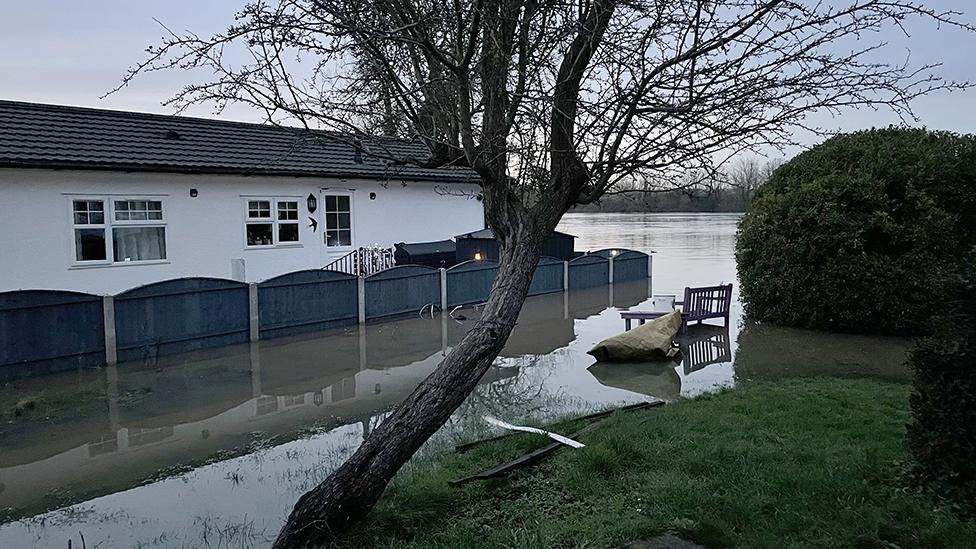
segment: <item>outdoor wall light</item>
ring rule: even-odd
[[[375,200],[377,195],[376,194],[375,192],[370,192],[369,195],[369,199],[371,200]]]
[[[307,198],[307,208],[310,213],[314,213],[317,208],[317,200],[314,195],[310,193]]]
[[[619,251],[617,250],[611,250],[610,253],[611,256],[614,257],[618,255]]]
[[[198,190],[195,188],[191,188],[189,191],[189,196],[192,198],[196,198],[198,195]]]
[[[481,252],[475,252],[474,256],[474,260],[476,261],[480,261],[483,260],[483,256]]]

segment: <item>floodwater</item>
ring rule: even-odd
[[[396,322],[226,348],[104,368],[14,381],[0,386],[0,524],[0,547],[82,547],[125,547],[260,547],[267,546],[298,496],[321,480],[434,368],[476,318],[476,309],[459,311],[467,320],[406,318]],[[693,327],[682,344],[683,360],[669,365],[598,365],[584,352],[604,338],[623,330],[620,310],[646,308],[651,294],[680,294],[684,287],[736,282],[733,254],[737,214],[570,214],[558,229],[578,236],[577,250],[622,247],[654,252],[653,280],[530,298],[507,347],[474,393],[424,451],[431,454],[490,433],[482,418],[488,414],[516,423],[533,423],[648,399],[670,400],[753,379],[801,375],[873,376],[900,382],[909,378],[902,361],[908,344],[904,340],[816,333],[745,322],[736,290],[730,326]]]

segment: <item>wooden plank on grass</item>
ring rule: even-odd
[[[503,476],[513,471],[537,463],[565,445],[558,442],[553,442],[509,461],[498,464],[467,476],[449,481],[449,484],[454,486],[477,480],[484,480]],[[569,435],[570,438],[575,438],[592,430],[606,420],[605,418],[617,410],[611,410],[593,415],[600,419]],[[622,408],[629,410],[657,407],[666,403],[662,401],[649,402]]]

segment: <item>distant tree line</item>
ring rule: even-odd
[[[693,172],[686,176],[682,184],[676,186],[670,183],[659,188],[630,186],[608,193],[597,202],[577,207],[575,211],[594,212],[746,212],[756,192],[771,176],[773,172],[783,161],[776,159],[762,160],[755,158],[747,158],[739,161],[727,169],[709,173]]]

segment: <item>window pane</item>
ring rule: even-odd
[[[118,200],[114,201],[115,211],[115,219],[119,221],[135,221],[158,220],[162,220],[162,206],[161,201]]]
[[[326,230],[334,230],[339,228],[338,214],[334,213],[326,213]]]
[[[338,199],[338,211],[344,212],[348,212],[350,210],[349,203],[349,196],[345,195],[341,195],[337,197]]]
[[[75,239],[76,259],[79,261],[91,261],[106,260],[105,234],[104,229],[75,229]]]
[[[279,224],[278,237],[279,242],[299,242],[299,233],[298,224],[288,223]]]
[[[270,212],[271,210],[270,201],[248,201],[248,218],[270,218]]]
[[[73,203],[73,220],[75,224],[83,225],[90,224],[104,224],[104,217],[102,212],[104,204],[100,201],[75,200]]]
[[[326,211],[337,211],[337,197],[334,195],[326,195]]]
[[[298,203],[293,201],[287,202],[278,202],[278,220],[298,220]]]
[[[346,213],[339,213],[338,216],[338,228],[343,229],[347,229],[347,230],[351,228],[350,223],[350,214]]]
[[[252,246],[273,245],[272,233],[272,224],[258,223],[260,224],[248,224],[246,229],[247,237],[247,245]]]
[[[347,230],[338,230],[339,236],[339,246],[352,246],[351,237],[351,231]]]
[[[119,262],[156,260],[166,259],[165,232],[164,227],[126,227],[122,228],[113,228],[114,261]]]

